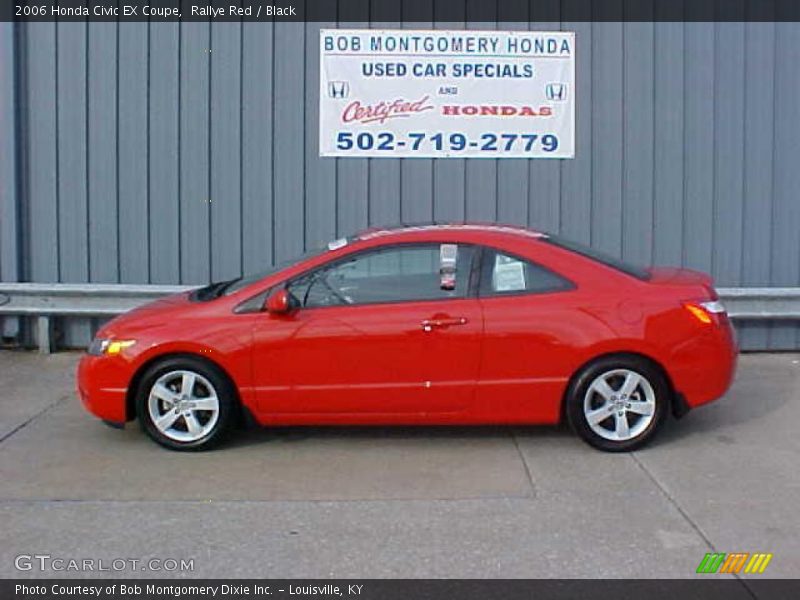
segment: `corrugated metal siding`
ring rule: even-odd
[[[4,279],[13,279],[14,238],[6,217],[19,209],[22,278],[33,281],[201,283],[259,269],[369,225],[427,220],[470,219],[520,223],[557,232],[637,262],[685,265],[714,273],[719,285],[800,285],[800,104],[800,23],[611,23],[559,22],[570,1],[499,3],[465,0],[463,22],[435,23],[436,4],[422,0],[390,2],[340,1],[338,26],[389,28],[563,29],[577,32],[577,148],[575,160],[322,159],[318,157],[318,30],[338,23],[129,23],[41,23],[15,26],[15,44],[9,43],[12,25],[4,24],[0,57],[3,72],[2,129],[18,128],[17,167],[3,158],[3,173],[19,168],[20,180],[0,182],[4,200],[1,253]],[[741,327],[746,348],[800,348],[800,332],[795,325],[752,325]],[[89,323],[72,323],[66,341],[82,344],[90,333]],[[15,81],[19,110],[8,112],[10,81]],[[742,10],[763,10],[770,2],[741,2]],[[497,22],[522,14],[531,22]],[[15,195],[23,199],[15,210],[7,204]]]
[[[15,149],[16,126],[15,97],[15,87],[6,83],[14,80],[15,60],[13,26],[9,23],[0,23],[0,280],[16,281],[19,277],[19,263],[17,234],[19,217],[17,200],[18,192],[16,173],[18,166]],[[0,335],[14,338],[18,333],[18,318],[0,319]]]

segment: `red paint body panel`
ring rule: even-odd
[[[482,317],[477,299],[319,308],[302,310],[290,316],[267,317],[255,326],[253,345],[253,378],[259,412],[279,421],[282,414],[305,413],[325,415],[333,413],[400,414],[462,412],[470,407],[478,373],[482,327]],[[462,326],[425,333],[421,326],[422,320],[435,318],[464,318],[467,322]]]
[[[125,396],[127,383],[124,377],[125,373],[131,373],[131,369],[121,357],[97,357],[85,355],[78,365],[77,382],[78,394],[85,408],[94,415],[104,420],[116,423],[122,423],[126,421],[126,407]]]
[[[126,391],[137,373],[152,360],[171,354],[191,354],[207,358],[225,371],[237,387],[242,402],[261,424],[414,424],[555,423],[560,419],[562,399],[570,379],[584,364],[601,355],[622,352],[643,354],[660,364],[690,407],[699,406],[723,395],[733,379],[737,351],[730,324],[725,317],[703,325],[683,307],[683,302],[715,299],[709,276],[688,270],[653,269],[651,281],[643,281],[542,240],[532,232],[510,228],[471,225],[370,232],[340,249],[323,253],[271,275],[228,296],[196,303],[183,294],[154,302],[110,321],[97,337],[137,340],[117,356],[85,356],[78,367],[78,390],[86,408],[100,418],[119,423],[134,417],[126,407]],[[528,259],[573,282],[572,289],[546,293],[302,309],[286,314],[234,313],[238,305],[312,268],[362,250],[386,245],[442,241],[494,248]],[[433,319],[457,324],[424,332],[421,322]]]

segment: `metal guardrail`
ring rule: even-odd
[[[109,317],[121,314],[138,306],[166,295],[185,292],[198,286],[100,284],[0,283],[0,315],[33,316],[38,318],[37,341],[40,352],[47,353],[52,352],[52,318],[57,317]],[[800,320],[800,287],[794,288],[717,288],[718,293],[726,306],[730,317],[737,320]]]
[[[37,344],[40,352],[49,353],[53,350],[52,317],[112,317],[126,312],[141,305],[167,295],[183,292],[199,286],[107,284],[54,284],[32,283],[0,283],[0,315],[37,316]]]
[[[795,320],[800,319],[800,288],[796,287],[778,288],[751,288],[717,288],[717,292],[724,303],[731,318],[739,320]]]

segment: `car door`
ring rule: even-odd
[[[576,326],[574,309],[569,298],[575,286],[565,278],[542,266],[506,251],[484,247],[481,268],[479,296],[484,318],[482,361],[476,398],[476,414],[505,421],[545,422],[558,420],[557,400],[566,382],[566,365],[570,364],[572,349],[561,341],[575,337],[565,332]]]
[[[471,402],[478,373],[482,317],[477,298],[469,293],[474,251],[471,246],[434,243],[396,245],[359,252],[288,281],[286,286],[300,307],[287,315],[265,315],[254,334],[254,371],[259,407],[264,413],[308,415],[370,415],[377,420],[382,415],[397,415],[443,413],[464,410]],[[454,273],[442,273],[443,255],[456,249],[455,280],[442,281]]]

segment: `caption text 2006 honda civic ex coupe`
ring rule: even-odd
[[[248,415],[261,425],[345,424],[555,424],[565,417],[583,440],[605,451],[630,451],[650,440],[670,413],[679,416],[724,394],[733,378],[737,351],[732,328],[707,275],[684,269],[662,268],[640,269],[559,238],[512,226],[452,224],[369,230],[284,267],[161,299],[114,319],[101,329],[78,366],[78,391],[87,409],[105,421],[118,426],[137,417],[153,440],[171,449],[202,450],[219,442],[241,416]]]

